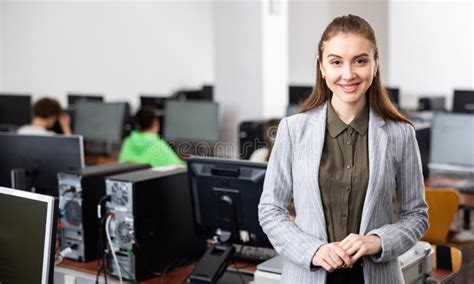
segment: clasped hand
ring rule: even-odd
[[[330,272],[340,268],[351,268],[356,261],[361,257],[365,255],[372,255],[381,251],[381,245],[380,238],[376,235],[370,235],[368,236],[350,233],[344,240],[323,245],[318,249],[312,260],[312,264],[315,266],[319,266]]]

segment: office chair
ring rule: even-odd
[[[435,269],[443,269],[452,271],[458,273],[461,267],[462,261],[462,254],[461,250],[455,247],[440,245],[431,245],[435,253],[435,257],[434,262]]]
[[[458,190],[451,188],[441,189],[443,188],[433,188],[427,187],[425,191],[425,197],[429,207],[428,210],[430,227],[422,239],[432,244],[444,244],[448,242],[447,238],[450,226],[459,206],[460,198]]]

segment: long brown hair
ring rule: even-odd
[[[300,106],[300,112],[306,112],[319,106],[331,98],[332,94],[322,77],[320,69],[323,43],[340,33],[350,33],[362,35],[371,42],[374,48],[374,56],[377,61],[379,57],[374,31],[368,22],[362,18],[354,15],[348,15],[335,18],[326,28],[322,35],[318,45],[318,58],[316,66],[316,81],[311,94]],[[382,83],[380,73],[380,68],[378,65],[375,78],[366,93],[371,109],[381,117],[397,121],[402,121],[412,124],[407,117],[398,111],[392,102],[385,88]]]

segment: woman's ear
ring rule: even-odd
[[[319,55],[317,58],[317,64],[319,69],[321,73],[322,78],[325,79],[326,76],[325,73],[324,69],[320,60]]]
[[[374,69],[375,68],[373,72],[373,78],[375,78],[378,74],[377,75],[379,68],[379,61],[377,58],[375,61],[375,65]]]

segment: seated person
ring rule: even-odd
[[[72,133],[70,125],[70,119],[69,115],[64,112],[57,100],[50,98],[42,98],[36,102],[33,106],[33,117],[32,121],[29,125],[25,125],[19,128],[17,131],[18,134],[29,135],[55,135],[55,132],[50,130],[58,120],[64,134],[65,135],[71,135]]]
[[[280,124],[280,119],[270,119],[265,123],[263,137],[265,141],[266,147],[263,147],[255,150],[251,155],[249,159],[250,161],[257,162],[268,162],[273,146],[276,135],[276,132],[278,128],[279,122]]]
[[[171,165],[183,165],[184,163],[167,143],[158,136],[159,127],[160,127],[158,118],[155,113],[153,108],[147,107],[142,107],[136,114],[134,118],[134,124],[135,128],[127,138],[123,142],[119,156],[119,162],[132,162],[149,164],[153,167]]]

